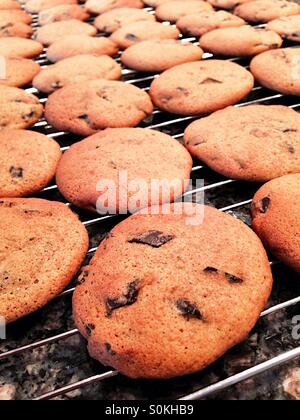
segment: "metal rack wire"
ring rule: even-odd
[[[205,179],[205,185],[200,189],[193,189],[185,194],[193,195],[204,190],[208,196],[208,204],[214,205],[222,211],[231,213],[237,217],[244,217],[253,195],[252,187],[248,184],[224,178],[212,172],[200,162],[195,162],[192,174],[194,178],[201,178]],[[184,396],[178,395],[181,400],[192,400],[210,397],[216,393],[241,382],[300,357],[300,347],[296,347],[255,366],[233,375],[221,381]],[[178,140],[182,139],[184,129],[195,117],[174,116],[155,109],[152,119],[142,124],[141,126],[163,131],[171,135]],[[284,104],[293,109],[300,109],[300,102],[298,97],[288,97],[267,90],[256,85],[250,95],[236,106],[243,106],[251,104]],[[47,400],[63,396],[68,393],[82,387],[100,382],[118,375],[116,371],[108,369],[106,372],[88,377],[84,379],[56,389],[45,394],[36,396],[35,400]],[[53,343],[57,343],[79,334],[78,329],[71,329],[63,333],[51,336],[43,340],[31,342],[24,346],[0,353],[0,362],[23,354]],[[75,141],[80,140],[67,133],[58,132],[43,119],[32,128],[57,140],[64,152]],[[114,216],[106,216],[100,217],[91,213],[87,214],[76,209],[84,225],[88,228],[100,228],[109,229],[107,222],[117,223],[118,218]],[[123,69],[123,81],[133,84],[147,91],[155,75],[140,74],[128,69]],[[300,295],[270,307],[261,314],[262,319],[290,307],[300,304]],[[57,199],[57,186],[53,184],[44,189],[38,196],[49,199]],[[74,289],[70,287],[55,299],[67,299],[71,297]],[[42,103],[46,102],[47,98],[32,87],[28,87],[27,91],[36,94]],[[36,60],[40,65],[45,66],[49,65],[45,52]],[[226,191],[228,187],[233,189],[234,200],[226,201]],[[236,58],[231,59],[247,67],[250,62]],[[98,247],[91,247],[88,252],[88,258],[93,255]],[[276,267],[279,263],[275,261],[270,261],[271,267]],[[32,26],[37,27],[37,19],[35,15]],[[205,58],[209,59],[212,55],[206,53]],[[189,40],[196,43],[196,38],[189,38]],[[58,197],[64,202],[63,197]]]

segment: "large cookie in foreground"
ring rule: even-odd
[[[73,213],[68,208],[65,204],[36,199],[8,199],[2,198],[0,202],[0,229],[2,233],[0,239],[0,313],[8,323],[12,322],[39,309],[64,290],[80,268],[88,248],[88,236],[86,230]]]
[[[208,366],[224,354],[227,350],[245,340],[254,326],[266,304],[272,288],[272,275],[265,251],[258,237],[243,223],[210,207],[186,205],[184,215],[179,210],[182,204],[177,204],[175,210],[163,215],[153,214],[136,214],[117,226],[100,246],[90,265],[83,272],[80,285],[76,288],[73,303],[75,321],[80,331],[88,341],[88,348],[92,357],[132,378],[166,379],[196,372]],[[199,223],[188,224],[191,217]]]
[[[286,106],[258,105],[253,105],[242,107],[231,107],[217,112],[208,117],[193,122],[185,131],[185,140],[186,146],[192,155],[204,162],[215,171],[227,177],[237,179],[256,182],[264,182],[287,174],[300,172],[300,114]]]
[[[66,199],[78,206],[99,213],[119,213],[123,214],[132,213],[151,204],[155,205],[173,201],[182,195],[189,183],[192,166],[192,158],[181,144],[166,134],[152,130],[137,128],[125,129],[108,129],[73,145],[63,156],[58,167],[56,177],[59,190],[64,195]],[[116,188],[116,195],[109,187]],[[161,187],[160,183],[165,183],[165,188]],[[105,183],[109,179],[109,184]]]
[[[147,93],[133,85],[117,81],[108,81],[99,79],[86,82],[82,82],[68,85],[52,94],[48,99],[45,110],[45,116],[48,122],[53,125],[56,129],[64,131],[69,131],[78,135],[87,136],[106,128],[135,127],[144,119],[152,113],[153,107],[150,97]]]
[[[300,174],[292,174],[271,181],[263,186],[256,194],[253,200],[252,211],[254,229],[272,253],[280,260],[300,273],[300,238],[299,234],[300,228]]]
[[[214,60],[205,60],[205,61],[190,63],[179,65],[165,72],[159,77],[153,81],[150,90],[151,97],[155,105],[162,110],[181,115],[197,115],[209,113],[221,109],[238,102],[250,93],[254,85],[254,79],[250,72],[249,72],[239,65],[228,61]]]

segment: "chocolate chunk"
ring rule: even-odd
[[[203,84],[222,84],[223,82],[213,78],[207,78],[200,82],[201,86]]]
[[[136,303],[138,296],[139,292],[140,280],[136,280],[128,284],[126,293],[121,296],[122,297],[116,298],[108,298],[106,301],[107,316],[109,317],[112,315],[113,311],[121,308],[126,306],[130,306]]]
[[[215,273],[219,272],[218,271],[218,269],[211,267],[206,267],[204,270],[204,272]]]
[[[293,129],[287,128],[288,129],[283,129],[282,132],[285,133],[291,133],[289,132],[294,133],[299,131],[297,129]]]
[[[287,146],[289,153],[294,154],[295,154],[296,151],[293,145],[289,144],[287,144]]]
[[[148,245],[154,248],[159,248],[174,239],[176,237],[173,235],[166,235],[162,232],[158,231],[149,231],[138,235],[133,238],[128,240],[129,243],[134,243],[139,244]]]
[[[188,300],[179,300],[176,302],[176,306],[177,308],[183,316],[187,318],[188,321],[190,318],[194,318],[200,320],[204,320],[203,316],[195,304],[190,303]]]
[[[125,38],[128,40],[133,41],[137,41],[138,39],[139,38],[135,35],[130,33],[128,35],[127,33]]]
[[[300,32],[295,32],[290,35],[292,37],[296,37],[300,38]]]
[[[77,285],[81,285],[85,283],[87,276],[88,278],[89,273],[88,269],[83,269],[78,278],[76,283]]]
[[[63,84],[59,81],[55,81],[57,82],[53,82],[51,85],[52,88],[55,89],[59,89],[63,87]]]
[[[12,178],[23,178],[23,170],[24,172],[23,168],[17,167],[12,166],[9,171],[11,175]]]
[[[110,343],[105,343],[105,350],[106,352],[111,354],[111,356],[116,356],[116,352],[112,351],[112,345],[111,347]]]
[[[95,330],[95,325],[93,324],[87,324],[85,328],[86,328],[86,333],[87,331],[88,336],[91,336],[93,331]]]
[[[31,120],[32,118],[36,116],[36,112],[33,110],[27,114],[23,115],[22,118],[27,121]]]
[[[270,205],[271,201],[272,200],[268,197],[266,197],[262,199],[259,203],[259,209],[260,213],[265,214],[267,211]]]
[[[226,279],[230,282],[229,283],[235,284],[239,284],[243,283],[243,279],[240,278],[236,276],[232,275],[228,273],[225,273],[225,275]]]

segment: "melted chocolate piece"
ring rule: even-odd
[[[129,243],[134,243],[139,244],[148,245],[154,248],[159,248],[174,239],[176,237],[173,235],[166,235],[163,233],[159,231],[150,231],[140,234],[133,238],[128,240]]]
[[[17,167],[19,168],[12,166],[9,171],[11,175],[12,178],[23,178],[23,170],[24,172],[23,168]]]
[[[112,347],[110,343],[105,343],[104,348],[105,346],[105,350],[108,354],[109,352],[111,356],[116,356],[116,352],[112,351]]]
[[[223,82],[213,78],[207,78],[205,79],[201,82],[200,83],[201,85],[206,84],[222,84]]]
[[[78,278],[76,283],[77,285],[81,285],[85,283],[87,276],[88,278],[89,273],[88,269],[83,269]]]
[[[138,39],[139,38],[135,35],[130,33],[128,33],[125,38],[128,40],[133,41],[137,41]]]
[[[190,318],[194,318],[200,320],[204,320],[203,316],[195,304],[193,304],[187,300],[177,300],[176,305],[177,309],[180,311],[181,315],[185,317],[186,317],[188,321]]]
[[[87,324],[85,328],[86,328],[86,331],[89,337],[93,334],[92,333],[95,329],[95,325],[93,324]]]
[[[262,199],[259,204],[259,209],[260,213],[265,214],[267,211],[270,205],[271,201],[272,200],[268,197],[266,197]]]
[[[224,272],[216,268],[212,267],[208,267],[204,269],[204,272],[210,273],[221,274],[225,276],[225,277],[229,282],[230,283],[235,284],[239,284],[243,283],[243,279],[241,279],[241,278],[226,272]]]
[[[126,293],[121,296],[117,298],[108,298],[106,301],[107,316],[109,317],[112,315],[113,311],[121,308],[126,306],[130,306],[136,303],[138,296],[139,292],[140,280],[136,280],[128,284]]]

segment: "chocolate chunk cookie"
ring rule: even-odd
[[[300,227],[300,174],[292,174],[271,181],[263,186],[254,197],[252,209],[253,219],[253,228],[261,238],[271,252],[279,259],[298,272],[300,272],[300,239],[299,235]]]
[[[235,8],[239,5],[252,1],[254,0],[207,0],[211,5],[218,9],[218,8],[227,10],[231,10]]]
[[[33,79],[40,71],[40,67],[37,63],[32,60],[25,59],[21,58],[4,58],[5,62],[5,73],[4,78],[0,78],[0,85],[6,85],[10,86],[19,87],[25,86],[30,83]]]
[[[124,65],[135,70],[145,72],[160,72],[183,63],[201,60],[203,52],[200,48],[190,43],[173,40],[152,40],[146,41],[136,44],[124,51],[121,57],[121,59]]]
[[[155,105],[162,110],[173,113],[183,115],[197,115],[209,113],[236,103],[249,94],[254,85],[254,80],[252,74],[237,64],[228,61],[214,60],[206,60],[201,62],[183,64],[166,71],[159,77],[153,81],[150,90],[151,97]]]
[[[61,157],[60,146],[53,140],[44,135],[36,132],[25,130],[14,130],[6,129],[0,132],[0,197],[24,197],[35,193],[43,189],[53,179],[59,161]]]
[[[19,1],[11,0],[1,0],[0,5],[0,10],[16,10],[21,9],[21,7],[20,3],[17,2]]]
[[[11,37],[7,38],[0,38],[0,55],[7,57],[16,57],[33,58],[37,56],[42,53],[43,47],[40,43],[33,40],[16,37]]]
[[[296,42],[300,42],[300,15],[296,15],[294,16],[290,16],[277,19],[274,20],[268,23],[267,28],[276,32],[284,39],[287,39]]]
[[[111,213],[115,214],[119,213],[123,214],[132,213],[151,204],[159,204],[163,202],[171,202],[182,195],[188,185],[192,166],[192,160],[189,154],[181,144],[167,135],[156,131],[138,128],[125,128],[121,129],[107,129],[73,145],[63,156],[57,171],[57,182],[59,189],[66,199],[78,206],[91,211],[97,211],[102,214]],[[116,194],[111,195],[107,203],[107,185],[98,185],[107,180],[116,187]],[[167,183],[168,187],[164,192],[157,183]],[[119,182],[120,180],[126,182],[126,186],[122,187]],[[126,180],[122,178],[126,170]],[[140,180],[143,184],[134,184]],[[128,191],[125,190],[128,184]]]
[[[31,37],[33,33],[33,29],[28,25],[24,23],[20,22],[19,22],[0,21],[0,38],[14,37],[23,38],[29,38]]]
[[[285,16],[296,15],[300,13],[300,6],[296,3],[290,1],[284,0],[257,0],[248,2],[239,6],[235,9],[235,14],[239,16],[249,22],[254,23],[264,23]]]
[[[38,20],[39,21],[39,25],[43,26],[54,22],[70,20],[75,19],[82,21],[86,21],[90,16],[85,10],[85,9],[78,5],[73,4],[69,5],[65,5],[63,4],[40,12]]]
[[[72,83],[82,82],[99,79],[114,80],[120,79],[122,74],[120,65],[111,58],[107,56],[81,55],[78,55],[63,60],[42,70],[33,80],[33,86],[39,90],[48,94],[69,84]]]
[[[283,42],[280,36],[276,32],[261,28],[256,28],[249,26],[243,26],[236,28],[227,28],[217,29],[207,33],[200,38],[200,45],[204,50],[217,55],[230,56],[234,57],[237,56],[242,57],[253,56],[269,50],[281,48]]]
[[[100,2],[97,0],[88,0],[85,4],[86,9],[91,13],[96,14],[94,15],[99,15],[111,10],[125,7],[128,8],[135,8],[142,9],[144,6],[142,0],[103,0]]]
[[[206,163],[209,167],[227,177],[231,178],[257,182],[265,182],[283,175],[300,172],[300,114],[286,106],[273,106],[254,105],[237,108],[231,107],[217,112],[208,117],[204,118],[193,123],[188,127],[185,133],[185,140],[186,146],[192,155]]]
[[[84,54],[102,55],[106,55],[113,56],[118,52],[118,46],[114,42],[109,39],[105,37],[92,37],[85,35],[72,35],[74,36],[69,36],[53,43],[47,50],[47,58],[52,62],[56,62],[66,58]]]
[[[8,324],[35,311],[45,305],[62,291],[68,284],[80,268],[88,248],[88,236],[84,227],[66,205],[56,202],[29,198],[25,199],[17,198],[2,198],[0,202],[0,227],[2,233],[0,237],[0,252],[1,256],[0,269],[0,312]]]
[[[111,39],[122,48],[126,49],[127,48],[139,42],[149,40],[178,39],[180,35],[178,29],[172,26],[167,26],[157,22],[142,22],[135,22],[124,26],[112,34]]]
[[[22,22],[26,24],[31,24],[32,22],[32,17],[28,14],[22,10],[0,10],[0,22],[4,21],[5,22],[11,22],[9,23],[18,22]]]
[[[39,28],[36,33],[36,40],[44,45],[48,46],[66,37],[73,35],[85,35],[92,36],[96,35],[97,31],[95,27],[87,23],[74,19],[70,20],[62,21],[52,23]]]
[[[121,8],[119,9],[114,9],[99,16],[95,19],[94,24],[99,31],[107,33],[112,33],[119,29],[123,26],[130,23],[141,21],[155,21],[155,16],[151,14],[144,10],[128,8]]]
[[[132,85],[117,81],[94,80],[93,81],[71,84],[59,90],[51,95],[48,100],[46,106],[45,114],[47,121],[57,129],[74,133],[85,136],[93,134],[98,131],[107,128],[132,127],[137,125],[144,119],[151,114],[153,110],[153,106],[147,93]]]
[[[269,51],[259,55],[252,60],[250,68],[252,73],[259,83],[268,88],[288,95],[300,95],[300,81],[299,76],[300,54],[300,48],[287,48],[271,51]]]
[[[25,5],[25,10],[26,10],[31,13],[38,13],[42,11],[42,10],[46,10],[56,6],[64,4],[64,5],[71,4],[77,4],[77,0],[28,0]]]
[[[7,128],[18,129],[27,128],[35,124],[39,120],[43,113],[43,107],[40,103],[37,97],[22,90],[17,88],[0,85],[0,130]]]
[[[162,4],[158,6],[155,12],[157,19],[163,21],[177,22],[180,18],[186,15],[195,14],[203,12],[208,12],[213,10],[212,6],[208,3],[204,1],[198,0],[174,0]]]
[[[205,12],[197,14],[191,15],[187,15],[181,18],[177,22],[177,28],[183,33],[188,35],[197,36],[201,36],[208,32],[216,29],[233,27],[237,27],[241,26],[245,24],[244,20],[228,12],[224,11],[217,11],[215,12]]]
[[[73,303],[75,321],[80,331],[88,341],[88,349],[92,357],[132,378],[166,379],[196,372],[207,367],[232,347],[246,339],[264,309],[272,288],[272,277],[266,253],[260,241],[253,231],[240,221],[215,209],[198,205],[186,204],[183,210],[181,204],[177,204],[166,214],[137,214],[115,227],[108,238],[102,243],[86,271],[84,282],[76,288]],[[193,225],[186,224],[190,215],[203,214],[204,221]]]

